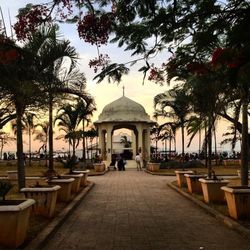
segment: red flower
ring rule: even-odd
[[[223,53],[224,49],[220,48],[218,48],[213,52],[212,57],[212,62],[211,60],[212,64],[216,64],[217,63],[219,58],[220,58]]]
[[[153,68],[151,68],[150,73],[148,79],[148,80],[153,81],[160,82],[164,81],[164,76],[163,78],[162,72],[161,72],[155,67]]]

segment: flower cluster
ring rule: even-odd
[[[96,73],[98,70],[98,68],[102,68],[101,69],[105,68],[105,65],[106,67],[109,61],[109,57],[106,53],[105,55],[102,54],[101,53],[99,57],[92,60],[90,60],[89,65],[90,69],[92,67],[94,67],[94,72]]]
[[[148,80],[153,81],[160,82],[164,81],[164,78],[161,71],[157,68],[155,67],[151,68],[151,69],[149,73]]]
[[[213,52],[212,57],[211,64],[214,66],[225,66],[230,69],[234,69],[238,67],[239,67],[243,60],[243,56],[240,53],[233,49],[229,48],[218,48]]]
[[[91,14],[89,14],[83,17],[78,23],[78,29],[79,37],[83,39],[84,39],[85,42],[98,45],[99,46],[102,44],[107,44],[108,38],[109,38],[109,34],[111,27],[112,21],[114,16],[110,13],[106,13],[108,14],[104,14],[99,17],[95,15]]]
[[[57,15],[58,13],[61,20],[66,20],[70,14],[71,15],[73,12],[73,6],[76,1],[74,0],[56,0],[57,8]],[[82,2],[82,0],[78,0],[79,4],[83,3]]]
[[[16,35],[18,40],[24,40],[28,38],[36,29],[42,22],[51,20],[49,16],[48,18],[49,10],[45,5],[34,5],[36,6],[32,6],[29,10],[22,13],[18,16],[18,21],[15,23],[14,28]]]

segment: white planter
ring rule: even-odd
[[[193,174],[184,174],[184,175],[186,178],[188,189],[189,192],[191,193],[195,193],[199,194],[202,193],[202,189],[201,184],[199,181],[200,178],[204,178],[206,177],[205,175]]]
[[[85,187],[85,186],[89,185],[87,183],[87,178],[90,171],[91,170],[76,170],[72,172],[75,172],[73,173],[79,174],[83,174],[82,181],[81,182],[81,186]]]
[[[176,170],[175,172],[177,179],[177,184],[180,188],[183,187],[187,187],[186,176],[185,178],[184,174],[191,174],[194,172],[190,170],[183,170],[185,171],[181,170],[183,171]]]
[[[201,183],[204,200],[206,203],[215,202],[222,203],[225,201],[225,197],[224,193],[221,189],[222,186],[226,186],[229,182],[228,180],[219,180],[206,179],[202,178],[198,180],[201,182]]]
[[[16,248],[20,246],[25,240],[29,223],[30,211],[31,206],[36,202],[32,199],[28,199],[23,201],[17,201],[13,200],[1,201],[0,210],[0,245],[10,248]]]
[[[75,179],[72,185],[72,189],[71,189],[73,193],[75,193],[79,192],[82,179],[83,175],[84,174],[65,174],[61,176],[64,178],[73,178]]]
[[[71,192],[73,183],[75,179],[73,178],[53,178],[55,179],[48,180],[48,184],[53,185],[58,185],[62,188],[58,190],[58,195],[57,199],[60,201],[67,202],[71,199]]]
[[[40,187],[34,187],[22,188],[20,191],[24,193],[26,198],[30,198],[35,200],[36,201],[35,205],[32,206],[32,210],[35,214],[39,214],[44,216],[50,218],[54,216],[55,209],[57,198],[57,192],[61,187],[57,185],[56,186]]]
[[[237,174],[240,178],[241,176],[241,170],[237,170]],[[250,169],[248,172],[248,178],[250,178]]]
[[[224,186],[220,188],[225,192],[225,193],[229,214],[232,218],[237,219],[250,219],[250,187],[244,187],[238,186],[230,187]]]

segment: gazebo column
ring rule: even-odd
[[[150,139],[150,128],[148,127],[146,131],[145,137],[146,141],[145,147],[146,151],[146,157],[145,155],[146,161],[147,161],[151,160],[150,159],[151,152],[150,151],[151,140]]]
[[[132,144],[133,158],[134,159],[136,155],[137,151],[137,143],[136,138],[135,131],[133,131],[132,136]]]
[[[105,131],[103,130],[101,130],[99,137],[99,143],[101,151],[101,156],[104,160],[105,158],[105,151],[106,153],[105,146]]]
[[[142,150],[141,151],[142,161],[144,158],[144,154],[143,139],[143,131],[141,126],[138,126],[138,149]]]
[[[107,160],[109,164],[111,162],[112,150],[112,128],[111,126],[107,128],[107,142],[106,146],[107,152]]]

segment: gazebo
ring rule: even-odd
[[[136,153],[141,152],[142,160],[145,161],[149,160],[150,156],[150,129],[156,122],[152,121],[142,105],[126,97],[123,89],[123,96],[105,106],[102,111],[98,118],[94,123],[98,131],[100,152],[103,159],[110,162],[112,157],[113,152],[112,145],[112,137],[115,130],[125,128],[133,131],[132,136],[132,143],[133,157],[135,157]]]

